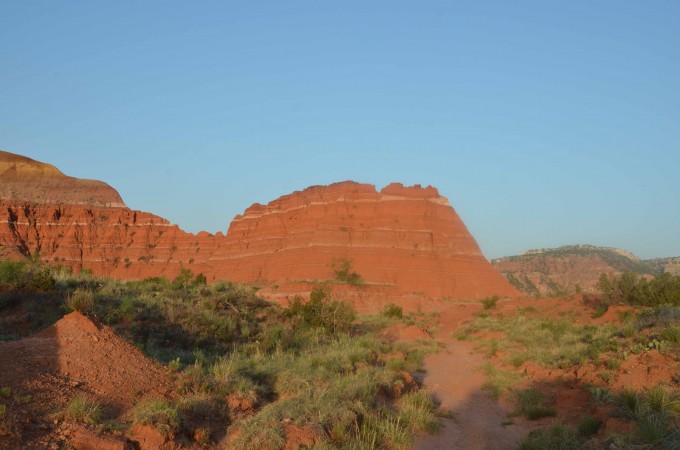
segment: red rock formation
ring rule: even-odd
[[[280,198],[264,206],[255,204],[233,220],[226,237],[219,245],[211,259],[218,278],[227,278],[240,281],[265,280],[277,282],[297,280],[326,280],[334,278],[333,262],[344,259],[352,260],[352,269],[368,284],[395,286],[399,293],[421,292],[431,296],[448,296],[454,298],[480,298],[490,295],[516,295],[516,291],[491,267],[463,223],[445,198],[440,196],[435,188],[405,187],[399,184],[388,185],[379,194],[372,185],[344,182],[326,186],[316,186]]]
[[[280,198],[265,205],[255,204],[233,220],[227,234],[187,233],[158,216],[128,209],[114,190],[104,183],[67,177],[54,167],[12,154],[0,152],[0,213],[0,254],[35,256],[49,262],[90,269],[96,273],[122,278],[157,276],[173,277],[184,267],[203,273],[211,280],[219,279],[275,285],[283,282],[293,286],[296,281],[331,280],[335,277],[334,262],[348,260],[367,285],[363,288],[403,295],[476,299],[491,295],[513,296],[519,294],[491,266],[452,207],[433,187],[390,185],[378,193],[372,185],[347,182],[312,187]]]

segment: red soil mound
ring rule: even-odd
[[[127,416],[135,402],[144,397],[161,397],[170,395],[173,385],[162,368],[149,360],[135,347],[115,334],[106,326],[98,326],[78,312],[73,312],[42,332],[19,341],[0,342],[0,366],[2,370],[1,386],[10,388],[14,402],[11,412],[15,422],[21,424],[22,444],[28,447],[45,445],[57,431],[51,419],[51,413],[63,410],[70,400],[77,395],[83,395],[100,403],[103,407],[105,418],[118,418]],[[21,448],[9,445],[16,442],[17,436],[11,434],[0,438],[0,448]]]

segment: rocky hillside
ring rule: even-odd
[[[548,296],[568,294],[580,290],[584,292],[594,292],[599,276],[603,273],[610,275],[618,275],[624,272],[632,272],[651,275],[665,271],[673,272],[679,268],[680,258],[666,258],[651,260],[642,260],[628,251],[610,247],[600,247],[589,245],[571,245],[552,249],[543,249],[531,250],[521,255],[499,258],[491,261],[495,268],[506,277],[511,284],[527,295]]]
[[[474,239],[447,200],[432,187],[390,185],[378,192],[373,185],[345,182],[324,186],[316,186],[284,196],[265,205],[255,204],[233,220],[226,234],[187,233],[159,216],[126,208],[116,191],[104,183],[68,177],[52,166],[2,151],[0,158],[2,189],[0,193],[0,255],[17,257],[21,255],[125,279],[159,276],[174,277],[184,268],[204,273],[209,280],[224,279],[243,282],[257,282],[265,286],[288,286],[290,291],[309,289],[301,283],[338,279],[338,265],[346,265],[349,273],[356,273],[362,281],[361,288],[391,294],[476,299],[492,295],[511,296],[519,294],[485,259]]]
[[[652,268],[656,272],[667,272],[675,276],[680,276],[680,257],[670,257],[666,258],[656,258],[643,261]]]

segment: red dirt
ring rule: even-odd
[[[3,369],[1,385],[10,388],[14,399],[24,399],[14,407],[12,413],[20,427],[21,440],[15,435],[0,437],[0,446],[15,448],[47,447],[60,436],[57,431],[58,419],[53,420],[53,413],[64,409],[70,400],[79,394],[98,402],[103,406],[105,419],[118,419],[127,418],[134,403],[140,399],[148,397],[165,397],[171,395],[174,386],[168,378],[165,370],[149,360],[137,349],[127,341],[117,336],[108,327],[98,326],[78,312],[73,312],[60,320],[53,326],[31,337],[16,341],[0,343],[0,365]]]
[[[520,386],[536,388],[543,392],[550,404],[557,409],[557,417],[530,421],[521,417],[512,417],[511,424],[507,424],[508,416],[515,409],[505,400],[497,402],[482,387],[488,379],[479,368],[486,360],[477,348],[478,344],[453,338],[458,328],[474,318],[473,314],[481,310],[481,305],[468,303],[454,304],[440,314],[439,332],[436,337],[446,345],[445,349],[425,359],[425,374],[422,380],[426,388],[441,402],[441,406],[453,412],[454,419],[440,419],[444,429],[436,434],[422,436],[415,442],[415,448],[422,450],[449,449],[514,449],[530,430],[555,422],[577,425],[584,415],[593,415],[604,423],[598,435],[603,437],[610,432],[626,432],[631,430],[630,423],[609,417],[610,406],[599,406],[590,400],[589,386],[598,386],[615,391],[625,387],[643,389],[657,385],[674,385],[673,376],[678,373],[678,363],[671,358],[654,351],[629,356],[615,372],[615,378],[608,385],[599,375],[606,369],[603,364],[598,366],[591,364],[566,370],[545,368],[529,361],[518,368],[501,364],[502,354],[493,358],[494,364],[526,375]],[[612,307],[608,313],[597,319],[592,319],[593,309],[584,302],[582,296],[576,295],[568,298],[556,299],[501,299],[492,314],[515,315],[519,308],[535,308],[528,314],[560,320],[571,320],[578,324],[597,323],[610,323],[620,321],[618,312],[632,309],[627,307]],[[502,339],[501,335],[488,333],[484,339]]]
[[[437,354],[426,358],[425,365],[426,374],[423,379],[425,386],[441,404],[442,408],[451,411],[454,415],[453,419],[440,419],[443,428],[439,433],[420,437],[416,442],[414,449],[424,450],[447,449],[478,449],[509,450],[515,448],[531,427],[521,419],[515,418],[512,424],[505,424],[511,409],[493,399],[482,387],[487,380],[486,376],[478,368],[484,363],[484,359],[475,348],[474,344],[449,339],[444,341],[447,347]]]

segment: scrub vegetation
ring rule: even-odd
[[[611,280],[604,276],[600,279],[605,310],[614,304],[636,306],[635,310],[621,310],[615,323],[590,323],[580,324],[567,314],[560,317],[547,317],[531,307],[518,308],[512,315],[483,311],[457,332],[457,339],[476,342],[479,349],[487,355],[488,361],[482,368],[489,380],[485,386],[495,398],[500,398],[515,405],[514,415],[524,416],[530,420],[557,416],[549,427],[533,430],[521,445],[520,449],[643,448],[676,449],[680,446],[680,373],[674,374],[672,382],[633,389],[616,383],[628,359],[657,354],[668,361],[680,361],[680,300],[675,300],[676,284],[680,278],[663,275],[652,279],[624,274]],[[590,399],[608,410],[609,417],[628,423],[630,431],[599,434],[603,421],[585,414],[578,423],[560,423],[560,414],[551,395],[569,373],[572,384],[590,390]],[[541,383],[527,375],[527,365],[557,375],[554,382]],[[598,375],[582,386],[578,374],[588,370]]]
[[[419,387],[410,374],[420,369],[424,355],[438,348],[428,343],[391,343],[378,336],[380,320],[358,321],[352,306],[334,299],[328,287],[315,288],[308,302],[296,297],[286,309],[257,298],[255,287],[223,281],[208,285],[204,276],[184,270],[173,280],[154,278],[127,282],[92,276],[85,272],[75,274],[65,267],[48,268],[29,263],[1,262],[0,267],[0,308],[19,308],[19,296],[50,300],[43,305],[40,318],[35,314],[23,316],[23,332],[6,334],[4,339],[14,339],[42,329],[68,311],[78,310],[109,326],[154,359],[166,365],[176,381],[176,396],[165,399],[139,401],[132,413],[132,422],[153,426],[167,436],[200,436],[207,445],[222,432],[234,433],[230,445],[236,449],[283,448],[291,428],[310,434],[319,448],[410,448],[415,433],[437,430],[436,407],[429,395]],[[100,406],[82,397],[74,398],[64,413],[66,419],[93,425],[101,422]],[[395,307],[391,307],[387,324],[408,320]],[[16,324],[0,322],[4,330]]]

